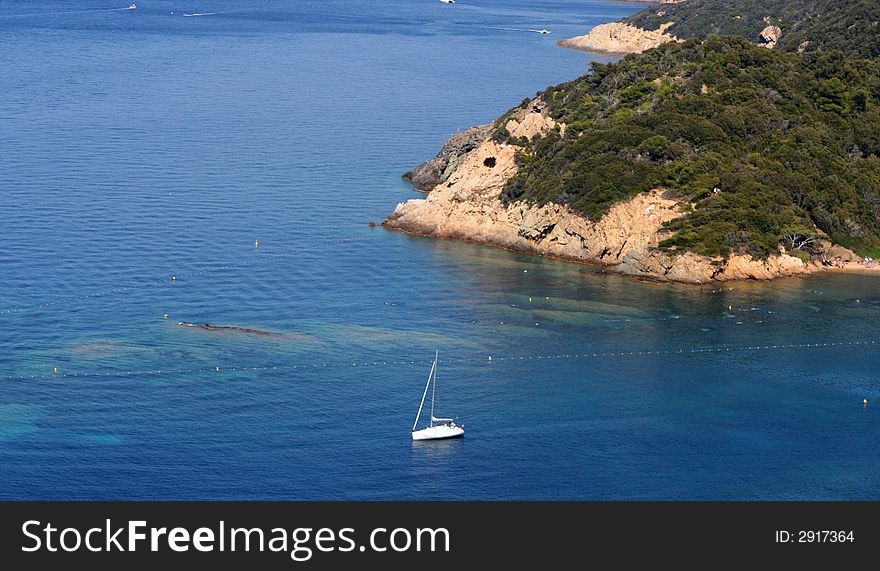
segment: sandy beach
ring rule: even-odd
[[[833,271],[848,273],[860,273],[876,275],[880,275],[880,265],[875,260],[875,264],[871,267],[866,266],[864,263],[858,262],[845,262],[842,267],[835,267],[829,268],[829,271],[835,272]]]

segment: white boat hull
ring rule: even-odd
[[[444,439],[460,437],[464,435],[464,430],[461,426],[439,425],[412,432],[412,440],[425,440]]]

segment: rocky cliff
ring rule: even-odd
[[[481,126],[482,140],[469,151],[459,154],[452,152],[457,162],[455,167],[442,169],[445,176],[424,199],[415,199],[399,204],[383,223],[384,227],[437,238],[455,239],[497,246],[512,250],[607,266],[609,270],[631,275],[676,282],[701,283],[739,279],[765,279],[813,272],[822,269],[821,264],[803,261],[797,257],[780,254],[763,261],[735,254],[726,260],[712,259],[689,253],[666,252],[656,248],[659,240],[669,235],[662,224],[682,215],[682,206],[661,189],[655,189],[614,205],[599,221],[591,221],[566,206],[552,203],[540,205],[521,202],[503,203],[500,197],[503,186],[517,171],[516,155],[524,150],[519,146],[492,141],[488,130]],[[504,126],[515,137],[545,136],[551,129],[564,128],[548,116],[543,102],[537,100],[525,108],[516,110]]]
[[[404,174],[403,178],[418,187],[424,189],[431,188],[447,180],[451,173],[457,169],[462,158],[482,143],[491,132],[491,124],[473,127],[462,133],[457,133],[451,136],[434,158],[421,164]]]
[[[674,23],[670,22],[663,25],[657,30],[647,30],[620,22],[613,22],[594,27],[588,34],[559,41],[559,46],[582,50],[615,53],[638,53],[670,41],[681,41],[665,31]]]

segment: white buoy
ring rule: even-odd
[[[491,363],[492,359],[491,354],[489,357],[488,355],[488,361],[490,361]]]
[[[259,247],[260,243],[259,244],[259,240],[255,240],[254,245],[255,247]]]

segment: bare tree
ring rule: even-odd
[[[821,248],[818,243],[816,236],[795,232],[789,232],[783,236],[782,243],[790,250],[799,250],[811,255],[815,255],[821,253]]]

